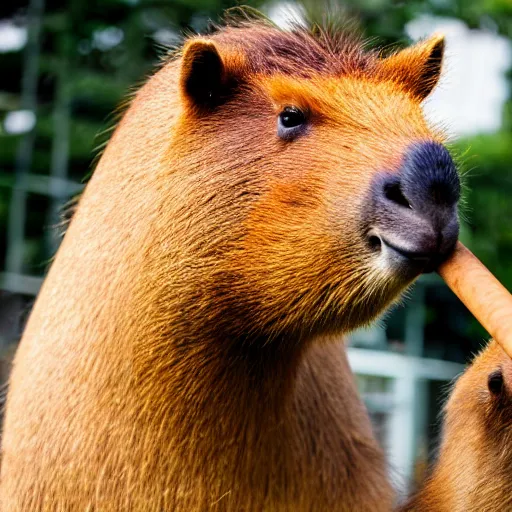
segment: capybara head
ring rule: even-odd
[[[440,35],[386,57],[364,49],[359,41],[345,35],[298,29],[287,32],[260,22],[227,27],[208,38],[193,37],[185,43],[180,60],[180,111],[169,154],[174,166],[186,171],[190,228],[199,218],[201,241],[195,245],[205,258],[215,260],[203,286],[219,314],[210,315],[211,328],[229,328],[232,335],[250,337],[309,336],[318,332],[347,330],[370,321],[422,272],[431,270],[453,247],[458,235],[457,204],[460,186],[454,163],[442,143],[444,137],[425,122],[421,104],[440,78],[444,42]]]
[[[492,340],[457,381],[446,407],[439,457],[432,476],[425,489],[419,496],[419,503],[432,504],[431,508],[424,506],[417,510],[477,511],[484,510],[510,510],[512,506],[512,488],[510,476],[512,469],[512,361],[496,341]]]
[[[443,432],[437,460],[430,475],[417,494],[403,507],[402,511],[466,512],[512,510],[512,486],[510,476],[512,469],[512,361],[496,341],[492,339],[487,347],[476,357],[471,365],[457,380],[444,410]]]
[[[456,383],[454,390],[446,407],[446,428],[447,434],[457,431],[464,432],[464,436],[458,435],[461,444],[459,448],[462,452],[463,437],[473,438],[478,437],[480,443],[487,443],[495,446],[491,451],[496,457],[496,471],[500,462],[507,460],[509,465],[512,461],[512,361],[496,341],[492,340],[486,348],[474,361],[471,366]]]

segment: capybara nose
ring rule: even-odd
[[[372,187],[372,221],[368,224],[368,239],[371,247],[378,251],[391,253],[394,259],[405,259],[423,272],[432,271],[452,250],[458,238],[459,227],[457,211],[457,205],[460,195],[460,181],[454,162],[446,148],[437,142],[430,141],[414,142],[406,151],[400,169],[394,173],[383,173],[376,177]]]
[[[429,141],[415,144],[406,152],[399,177],[399,187],[412,209],[418,212],[430,217],[435,226],[440,228],[449,221],[448,217],[456,212],[454,208],[460,197],[460,180],[451,156],[444,146],[436,142]]]

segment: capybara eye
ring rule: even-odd
[[[502,371],[503,370],[499,369],[494,371],[488,375],[488,388],[491,394],[495,395],[499,395],[502,391],[503,387],[503,376]]]
[[[299,134],[306,121],[306,117],[305,113],[296,107],[290,106],[284,108],[282,112],[279,114],[278,123],[278,135],[284,139],[289,139],[293,138]]]

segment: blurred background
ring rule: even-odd
[[[9,364],[24,323],[52,257],[60,242],[59,220],[63,205],[80,192],[93,169],[94,154],[107,139],[113,113],[129,92],[148,76],[168,47],[178,44],[184,31],[205,32],[211,20],[217,21],[223,10],[234,5],[233,0],[29,0],[1,0],[0,5],[0,341],[2,382],[8,378]],[[462,238],[507,287],[512,290],[512,148],[511,66],[512,62],[512,0],[433,0],[427,1],[341,0],[334,2],[376,45],[405,45],[439,30],[447,36],[447,57],[443,81],[424,107],[428,117],[446,127],[465,174]],[[397,487],[404,489],[421,479],[435,451],[439,433],[439,414],[452,379],[459,374],[475,352],[485,343],[487,336],[438,277],[423,276],[406,299],[373,328],[355,333],[350,341],[349,356],[378,435],[387,452]],[[245,2],[262,10],[278,24],[286,27],[291,17],[301,20],[301,10],[293,1],[261,1]],[[313,0],[302,5],[316,9]]]

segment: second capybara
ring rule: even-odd
[[[437,461],[431,475],[417,494],[402,510],[414,512],[492,512],[512,510],[512,487],[511,483],[512,459],[512,360],[493,339],[457,382],[445,407],[442,440]]]
[[[340,31],[321,28],[282,30],[262,20],[230,22],[209,37],[190,36],[179,53],[167,61],[139,91],[112,137],[84,193],[34,307],[15,358],[7,402],[0,489],[3,511],[187,512],[204,511],[389,511],[394,500],[384,457],[372,433],[369,417],[358,395],[343,346],[343,335],[377,317],[420,273],[430,270],[452,250],[458,235],[457,205],[460,189],[457,172],[440,133],[426,123],[420,106],[440,78],[444,43],[438,35],[388,56],[364,48],[362,42]]]

